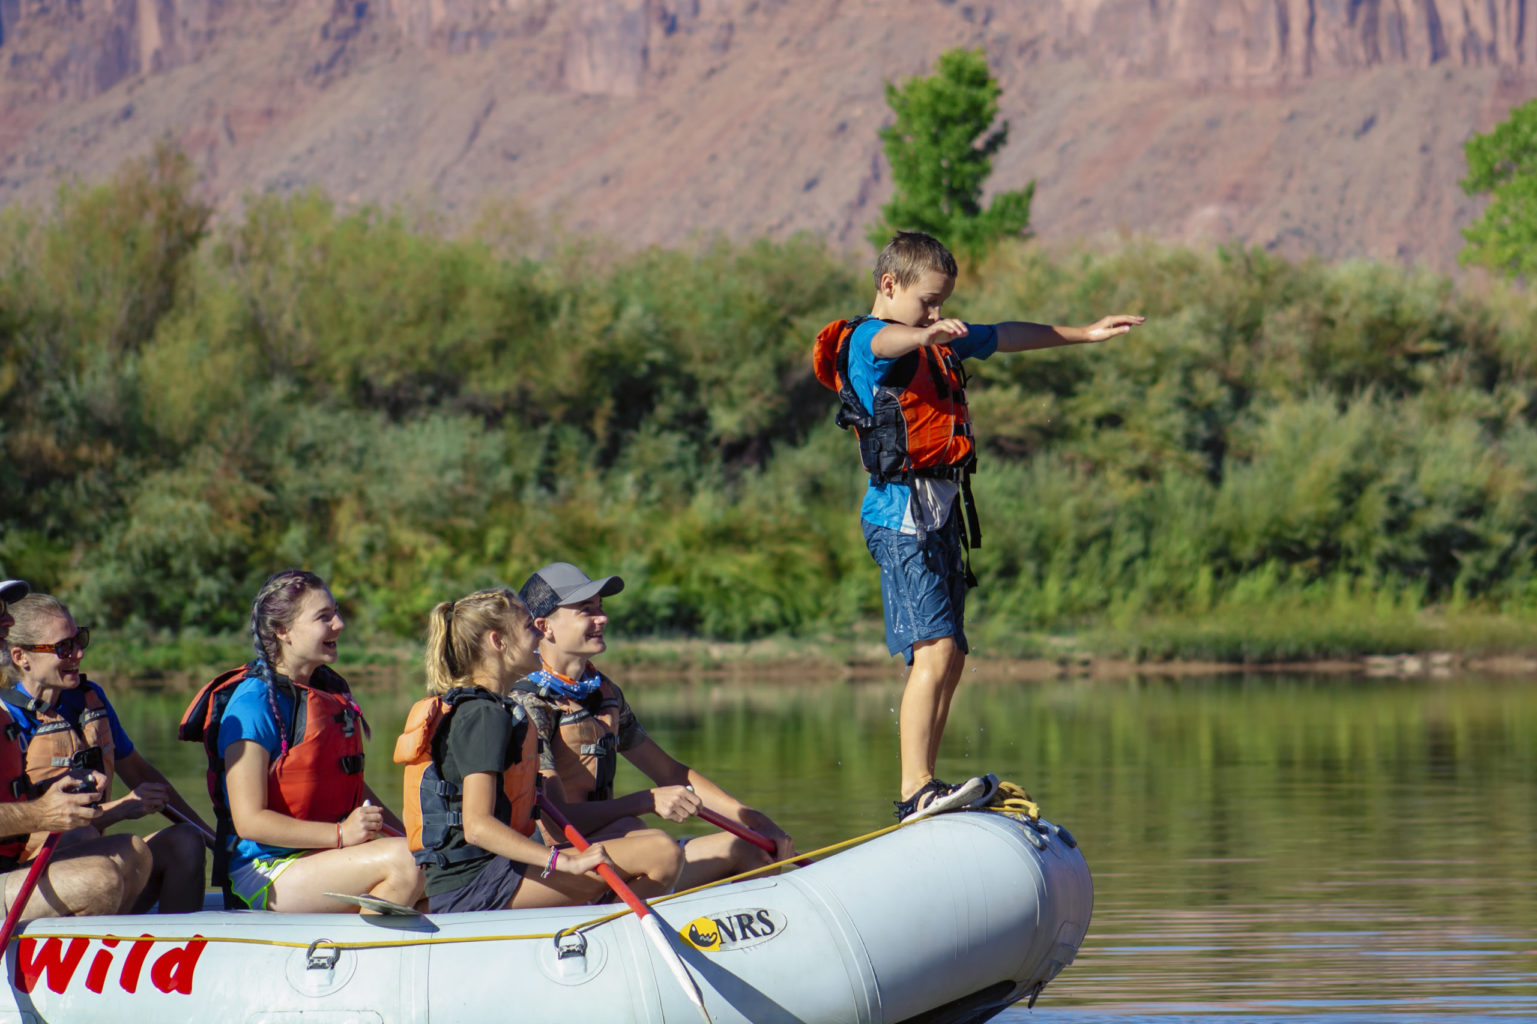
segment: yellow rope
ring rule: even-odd
[[[1022,787],[1015,783],[1005,780],[1000,783],[992,798],[986,806],[987,810],[999,812],[1019,818],[1027,818],[1032,822],[1040,820],[1040,807]]]

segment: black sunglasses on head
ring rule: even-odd
[[[79,627],[75,635],[54,643],[30,645],[19,643],[12,645],[22,650],[33,653],[52,653],[61,659],[66,659],[78,652],[83,654],[90,642],[90,627]]]

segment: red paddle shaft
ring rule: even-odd
[[[752,829],[705,807],[701,807],[697,814],[705,821],[750,842],[761,849],[771,854],[778,850],[774,841]],[[795,861],[797,866],[808,866],[813,862],[807,859]]]
[[[698,986],[688,971],[682,960],[665,935],[658,915],[636,895],[626,882],[608,864],[598,864],[596,872],[635,914],[645,933],[661,955],[686,995],[707,1024],[711,1024],[711,1019]],[[541,794],[537,798],[541,814],[560,828],[565,836],[580,853],[591,845],[551,802]]]
[[[60,833],[50,833],[34,858],[14,901],[0,928],[0,956],[3,956],[6,947],[41,874],[51,857],[60,839]]]

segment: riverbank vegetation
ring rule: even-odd
[[[803,237],[633,251],[501,216],[453,239],[389,210],[342,211],[323,195],[257,196],[215,227],[186,159],[165,148],[99,186],[66,188],[51,211],[8,210],[0,220],[0,568],[65,596],[80,618],[173,664],[234,641],[258,583],[272,569],[301,563],[329,577],[358,631],[384,644],[415,639],[433,602],[561,558],[627,578],[627,592],[610,602],[616,634],[737,640],[776,636],[833,650],[879,641],[879,584],[856,525],[861,482],[853,439],[832,426],[833,399],[810,375],[809,342],[823,322],[868,307],[868,257]],[[1517,287],[1468,285],[1383,265],[1290,263],[1258,251],[1197,252],[1131,239],[1106,249],[1051,253],[1029,242],[1005,242],[964,274],[947,312],[978,322],[1012,317],[1079,324],[1110,310],[1147,314],[1148,324],[1115,343],[993,359],[974,367],[972,398],[982,450],[976,490],[984,531],[968,628],[980,653],[1270,660],[1423,649],[1524,650],[1537,606],[1537,445],[1532,296]]]

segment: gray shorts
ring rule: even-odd
[[[504,909],[508,907],[522,881],[526,866],[501,857],[493,857],[473,880],[461,887],[431,896],[429,902],[429,913],[444,913]]]

